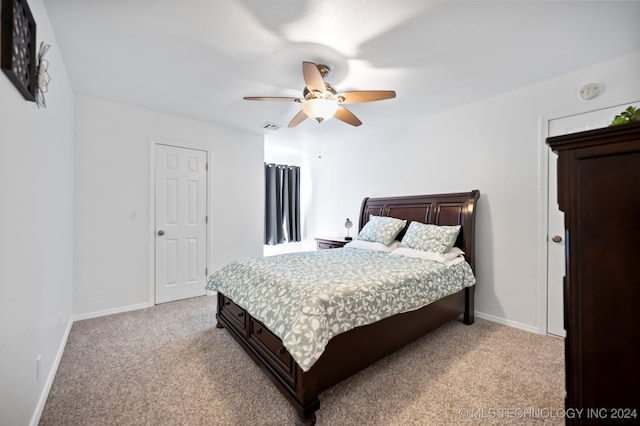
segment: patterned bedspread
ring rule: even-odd
[[[416,309],[474,284],[475,278],[469,265],[465,261],[449,267],[433,261],[409,258],[353,248],[342,248],[245,259],[231,263],[210,276],[206,288],[223,293],[265,325],[282,340],[284,345],[303,370],[307,371],[317,361],[331,337],[359,326],[370,324],[395,314]]]

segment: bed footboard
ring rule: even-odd
[[[218,293],[217,326],[226,328],[232,336],[265,373],[292,405],[296,411],[295,425],[315,425],[315,413],[320,407],[318,396],[321,392],[356,373],[451,320],[462,317],[464,324],[473,324],[473,311],[474,285],[417,310],[393,316],[369,325],[360,327],[338,335],[331,339],[322,355],[309,371],[304,372],[293,359],[284,346],[279,338],[260,322],[222,293]]]

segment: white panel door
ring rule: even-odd
[[[566,335],[564,328],[563,285],[563,278],[565,274],[565,248],[564,213],[559,210],[557,200],[557,155],[549,149],[548,180],[548,218],[547,253],[547,333],[563,337]],[[640,103],[631,103],[552,120],[549,121],[549,136],[557,136],[587,130],[591,130],[608,126],[616,115],[631,105],[639,107]]]
[[[203,151],[158,144],[155,151],[156,167],[155,243],[155,304],[198,296],[205,295],[206,273],[206,260],[207,172],[207,153]]]

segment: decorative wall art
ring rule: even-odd
[[[36,24],[26,0],[1,0],[0,41],[0,67],[27,101],[35,101],[37,86],[36,63]]]
[[[37,68],[36,72],[37,80],[36,103],[38,107],[46,107],[46,103],[44,95],[48,90],[48,84],[50,83],[51,79],[48,73],[49,62],[44,57],[51,46],[42,42],[39,49],[37,59]]]

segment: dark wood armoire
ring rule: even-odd
[[[566,384],[566,408],[584,409],[579,416],[566,421],[570,424],[597,423],[624,416],[635,422],[640,418],[640,129],[640,122],[548,138],[547,143],[558,155],[558,203],[565,216],[567,262],[564,286]]]

